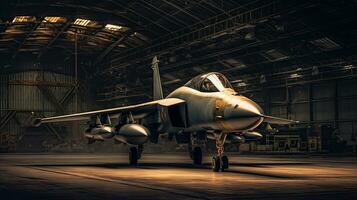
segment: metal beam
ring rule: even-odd
[[[67,30],[67,28],[71,25],[72,21],[71,20],[67,20],[69,21],[62,26],[62,27],[47,45],[40,50],[40,52],[37,57],[39,59],[49,48],[58,38],[63,32]]]
[[[174,17],[174,16],[167,13],[153,5],[148,2],[144,1],[146,0],[141,0],[141,2],[142,2],[146,5],[147,5],[155,10],[168,17],[167,19],[176,24],[177,24],[178,21],[179,23],[179,24],[187,26],[189,25],[188,23],[181,20],[176,17]],[[154,22],[157,23],[160,19],[164,19],[165,18],[161,18],[158,20]]]
[[[171,6],[177,9],[191,17],[199,21],[203,20],[202,19],[194,15],[182,8],[173,3],[170,2],[166,0],[162,0],[162,1]]]
[[[94,62],[93,64],[94,66],[100,63],[112,50],[128,37],[131,33],[130,31],[129,33],[127,33],[113,43],[104,50],[97,58]]]
[[[180,30],[176,32],[172,33],[172,35],[176,35],[178,36],[173,38],[167,35],[153,42],[150,46],[134,48],[129,50],[115,58],[110,61],[112,62],[123,61],[132,59],[141,60],[145,60],[149,57],[160,54],[160,53],[169,51],[175,48],[197,41],[211,40],[218,35],[243,27],[245,25],[257,22],[258,21],[278,14],[275,2],[271,2],[257,8],[244,12],[209,25],[199,28],[194,28],[191,32],[187,32]],[[121,66],[121,64],[115,66],[116,68]],[[109,67],[108,70],[112,70]],[[137,56],[140,55],[140,58]],[[208,21],[212,19],[208,19]]]
[[[62,98],[60,101],[60,103],[64,108],[67,105],[70,100],[74,95],[76,93],[77,93],[79,87],[79,83],[77,81],[77,84],[73,87],[70,88]]]
[[[18,54],[21,48],[22,48],[26,41],[37,28],[42,22],[40,19],[40,22],[35,22],[35,24],[32,28],[30,32],[27,34],[26,35],[19,45],[17,49],[13,55],[12,57],[13,59],[16,58],[16,57]]]
[[[111,7],[115,9],[105,9],[100,7],[94,6],[89,6],[81,5],[66,3],[44,3],[24,2],[16,4],[17,10],[16,12],[25,15],[37,15],[37,13],[41,12],[45,9],[48,15],[56,16],[73,17],[73,13],[86,18],[98,21],[104,21],[108,20],[108,15],[110,20],[117,19],[124,24],[119,25],[127,26],[133,29],[140,30],[146,29],[145,31],[149,32],[153,35],[159,36],[156,32],[145,28],[140,22],[140,20],[135,20],[130,17],[124,15],[129,13],[125,12],[127,11],[116,10],[115,7],[119,7],[124,9],[127,7],[122,5],[116,6],[118,5],[117,1],[109,0],[107,1],[116,5]],[[136,1],[132,1],[132,3]]]
[[[123,7],[127,10],[131,12],[141,18],[144,19],[157,26],[161,28],[160,29],[164,30],[169,33],[173,32],[172,31],[172,30],[167,29],[166,27],[162,25],[157,23],[151,19],[143,15],[138,13],[138,12],[134,10],[129,7],[125,7],[126,6],[121,3],[116,1],[110,0],[108,0],[108,1],[121,7]],[[144,26],[145,28],[148,26]],[[133,2],[135,2],[134,0]]]
[[[228,16],[228,17],[232,16],[228,13],[223,9],[222,9],[214,4],[217,2],[215,1],[208,0],[203,2],[217,9]]]
[[[8,111],[0,120],[0,130],[2,130],[5,125],[16,115],[16,111],[12,110]]]

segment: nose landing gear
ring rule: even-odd
[[[227,135],[226,133],[221,133],[217,135],[216,140],[217,155],[212,157],[212,170],[215,172],[222,172],[229,167],[229,161],[227,156],[223,155],[224,153],[224,145]]]

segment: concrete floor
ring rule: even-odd
[[[297,156],[244,156],[238,155],[230,156],[230,169],[223,173],[215,173],[210,170],[210,158],[206,157],[204,167],[193,167],[190,160],[186,154],[164,154],[158,155],[144,154],[138,167],[130,167],[127,163],[127,155],[107,154],[0,154],[0,199],[101,199],[236,199],[253,199],[257,198],[272,199],[357,199],[357,158],[332,158]]]

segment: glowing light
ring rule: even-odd
[[[290,77],[291,78],[298,78],[302,76],[297,73],[293,73],[295,74],[291,74]]]
[[[92,20],[85,19],[77,18],[74,23],[76,25],[83,26],[87,26],[91,21]]]
[[[12,22],[15,23],[23,23],[32,22],[36,21],[36,18],[33,16],[16,16],[13,20]]]
[[[239,82],[238,85],[238,87],[243,87],[247,85],[245,82]]]
[[[46,16],[43,21],[44,22],[46,23],[47,22],[51,23],[64,22],[66,21],[66,19],[62,17],[54,16]]]
[[[107,24],[105,27],[105,29],[112,31],[118,31],[122,29],[124,27],[120,26],[111,24]]]
[[[344,69],[349,70],[349,69],[353,69],[354,66],[351,64],[347,65],[346,66],[345,64]]]

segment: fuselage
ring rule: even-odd
[[[212,92],[202,92],[185,86],[181,86],[166,97],[169,98],[178,98],[183,100],[186,102],[187,110],[186,108],[188,127],[186,131],[205,130],[216,130],[228,132],[242,132],[255,129],[263,120],[262,114],[262,109],[253,101],[241,95],[237,95],[232,88],[226,88],[222,91]]]

